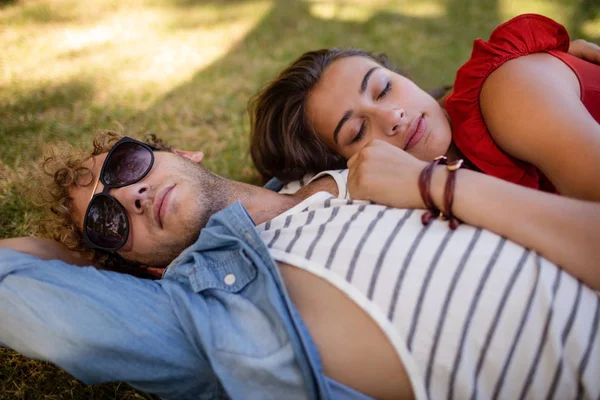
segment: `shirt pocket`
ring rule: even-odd
[[[215,257],[220,261],[216,262],[205,259],[202,267],[197,267],[189,278],[194,291],[203,295],[206,304],[213,346],[218,351],[253,357],[266,357],[278,351],[289,341],[282,322],[280,309],[275,302],[281,301],[269,274],[261,273],[241,249],[234,252],[229,251],[226,257]]]

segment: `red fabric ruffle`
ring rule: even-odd
[[[570,40],[568,33],[563,26],[548,18],[537,14],[524,14],[510,20],[496,28],[487,42],[481,39],[475,40],[471,57],[457,72],[453,93],[445,103],[452,125],[453,139],[459,150],[476,166],[485,173],[528,187],[553,191],[552,187],[547,186],[547,181],[534,166],[512,157],[500,149],[493,140],[484,122],[479,105],[480,92],[484,82],[491,73],[507,61],[528,54],[551,50],[568,51]]]

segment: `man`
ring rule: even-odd
[[[51,361],[86,383],[120,380],[164,398],[229,398],[253,399],[334,398],[543,397],[599,396],[600,386],[596,378],[600,366],[599,295],[536,254],[490,232],[464,226],[453,232],[439,222],[423,228],[418,211],[395,209],[346,199],[344,171],[333,172],[288,196],[218,177],[192,161],[201,158],[196,153],[160,151],[137,141],[109,136],[91,159],[68,162],[58,166],[56,212],[62,215],[64,234],[71,249],[95,249],[97,260],[113,257],[156,268],[168,266],[161,280],[152,281],[90,268],[76,268],[59,261],[42,262],[38,258],[9,250],[0,251],[0,343],[30,357]],[[53,259],[57,248],[40,249],[24,238],[3,245]]]

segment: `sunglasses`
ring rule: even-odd
[[[153,166],[154,160],[153,152],[159,149],[147,144],[125,136],[115,144],[109,152],[103,164],[99,178],[93,189],[91,198],[84,217],[83,234],[85,244],[90,248],[108,251],[115,251],[124,246],[127,241],[130,229],[129,218],[124,206],[108,193],[111,189],[123,187],[136,183],[145,177]],[[100,181],[105,185],[101,193],[94,194]]]

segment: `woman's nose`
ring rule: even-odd
[[[150,199],[150,190],[149,185],[139,182],[134,184],[111,190],[111,196],[115,197],[126,209],[129,213],[142,214],[146,208],[146,204]]]
[[[398,108],[381,108],[379,111],[378,116],[380,128],[382,132],[385,136],[393,136],[402,131],[402,127],[405,122],[405,110]]]

